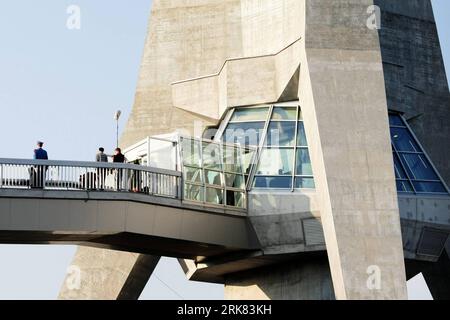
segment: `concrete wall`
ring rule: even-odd
[[[305,55],[303,59],[300,81],[300,96],[316,182],[317,191],[322,203],[321,214],[335,292],[337,299],[406,299],[406,280],[404,266],[399,214],[396,196],[387,112],[387,104],[378,33],[366,27],[367,9],[374,2],[350,0],[346,1],[316,0],[305,2]],[[368,271],[374,265],[381,274],[382,284],[376,289],[366,285],[369,277]]]
[[[430,0],[397,1],[383,0],[378,0],[374,2],[382,8],[382,28],[379,32],[387,95],[389,109],[405,112],[406,118],[414,118],[409,123],[446,182],[450,185],[450,162],[448,158],[450,151],[450,96],[440,44]]]
[[[255,299],[262,300],[334,300],[333,285],[331,279],[329,265],[326,257],[318,258],[310,258],[308,262],[303,261],[291,262],[265,268],[261,268],[235,275],[228,276],[226,280],[225,291],[225,298],[229,300],[251,300]]]

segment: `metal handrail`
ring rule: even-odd
[[[130,192],[181,199],[181,172],[136,165],[132,164],[91,162],[40,160],[14,159],[0,159],[0,189],[27,189],[60,190],[72,191],[76,190],[91,191],[101,191]]]

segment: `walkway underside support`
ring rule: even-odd
[[[136,300],[138,299],[160,259],[160,256],[145,255],[141,254],[80,246],[75,255],[72,264],[68,269],[68,273],[60,292],[59,299],[64,300]]]

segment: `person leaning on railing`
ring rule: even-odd
[[[98,182],[98,189],[103,190],[105,187],[105,181],[107,174],[107,169],[105,168],[97,168],[97,175],[96,179]],[[108,156],[103,152],[105,151],[103,147],[99,147],[99,151],[96,155],[96,162],[107,163],[108,161]]]
[[[49,166],[33,166],[30,170],[30,183],[32,188],[43,188],[45,178],[48,167]],[[36,160],[48,160],[48,155],[47,151],[43,149],[43,147],[44,143],[42,141],[38,141],[37,144],[38,148],[34,150],[34,157],[32,157]]]

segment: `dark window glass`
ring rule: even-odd
[[[273,146],[295,146],[295,138],[296,122],[270,122],[269,128],[266,141],[266,145]]]
[[[396,153],[393,154],[394,158],[394,164],[395,174],[397,179],[408,179],[408,178]]]
[[[280,176],[276,177],[270,177],[259,176],[255,177],[254,187],[257,188],[262,188],[283,189],[291,189],[292,187],[292,177],[289,176],[285,177]]]
[[[389,121],[391,126],[400,126],[404,127],[405,125],[403,121],[400,116],[392,114],[390,114],[389,117]]]
[[[440,193],[444,194],[448,192],[447,191],[442,183],[438,182],[427,182],[413,181],[414,187],[418,193]]]
[[[408,169],[407,169],[410,174],[411,179],[416,180],[439,180],[439,178],[424,155],[418,154],[400,154],[402,161]]]
[[[412,193],[413,191],[412,187],[409,181],[403,180],[397,180],[396,185],[397,183],[397,191],[400,192],[405,192]]]
[[[244,146],[258,146],[264,129],[265,123],[263,122],[254,122],[252,123],[230,123],[224,133],[223,137],[223,141],[227,143],[231,143],[240,144]]]
[[[232,206],[241,208],[245,207],[245,198],[244,193],[231,191],[228,190],[226,193],[227,197],[226,201],[228,206]]]
[[[406,128],[391,128],[391,133],[392,141],[395,146],[396,150],[400,152],[402,151],[409,152],[420,152],[420,148],[414,140],[412,136]]]

